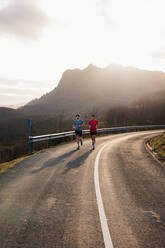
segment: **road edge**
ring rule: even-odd
[[[154,160],[158,162],[161,166],[165,167],[165,163],[161,161],[160,160],[158,157],[157,153],[153,151],[152,147],[150,146],[148,142],[150,141],[148,140],[147,139],[144,143],[144,145],[146,149],[147,152],[151,155]]]

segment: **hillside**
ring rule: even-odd
[[[143,96],[141,99],[132,103],[127,106],[116,106],[112,108],[107,109],[103,111],[103,115],[102,119],[106,122],[108,127],[111,126],[119,126],[140,125],[164,125],[165,123],[165,117],[164,113],[165,107],[165,89],[164,91],[160,91]]]
[[[25,117],[23,113],[18,110],[12,109],[13,108],[4,107],[0,107],[0,122],[6,120],[16,119],[19,118],[23,118]]]
[[[130,67],[124,67],[117,65],[111,65],[105,68],[100,68],[90,65],[83,70],[76,69],[65,71],[57,87],[49,93],[44,95],[40,98],[32,101],[20,109],[21,112],[32,115],[45,115],[43,114],[53,115],[64,114],[69,116],[73,116],[77,112],[84,114],[91,112],[101,111],[107,107],[111,107],[119,105],[127,105],[147,94],[152,94],[158,91],[165,90],[165,74],[162,72],[142,70]]]

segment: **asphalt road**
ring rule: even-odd
[[[104,247],[125,248],[165,248],[165,168],[155,161],[149,153],[145,150],[144,142],[148,137],[153,136],[153,131],[147,132],[120,134],[97,138],[97,143],[95,151],[91,151],[91,144],[90,140],[85,140],[79,152],[75,150],[76,146],[74,143],[67,144],[45,150],[28,158],[15,167],[0,176],[0,248],[59,248],[63,247],[70,248],[100,248]],[[106,245],[103,236],[105,231],[103,226],[101,226],[100,213],[98,209],[96,190],[96,183],[99,185],[108,228],[113,245]],[[98,162],[99,184],[95,177],[96,163]],[[104,144],[104,150],[100,151]],[[96,161],[99,155],[100,159]]]

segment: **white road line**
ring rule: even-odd
[[[99,180],[99,171],[98,173],[99,165],[99,161],[101,153],[105,147],[109,145],[109,143],[106,143],[99,151],[97,155],[95,160],[94,171],[94,177],[95,189],[97,201],[98,208],[99,214],[101,225],[103,236],[104,240],[105,248],[113,248],[113,245],[109,230],[107,221],[104,209],[101,193],[100,189]]]

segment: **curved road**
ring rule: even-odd
[[[143,248],[165,248],[165,168],[156,162],[146,150],[144,144],[145,139],[159,133],[156,131],[146,131],[144,132],[120,134],[97,138],[97,146],[95,151],[90,151],[91,143],[89,139],[85,141],[80,151],[75,151],[76,145],[72,143],[59,146],[56,148],[51,148],[28,158],[15,167],[0,176],[0,248],[59,248],[63,247],[70,248]],[[106,231],[106,224],[107,224],[109,234],[113,244],[107,243],[103,236],[109,235]],[[101,216],[101,221],[106,222],[101,225],[100,216],[102,210],[104,210],[107,219],[103,220],[104,216]],[[104,208],[98,211],[98,203],[100,208],[102,199]],[[97,180],[97,167],[98,165],[99,180]],[[99,197],[97,190],[101,191],[101,199]]]

